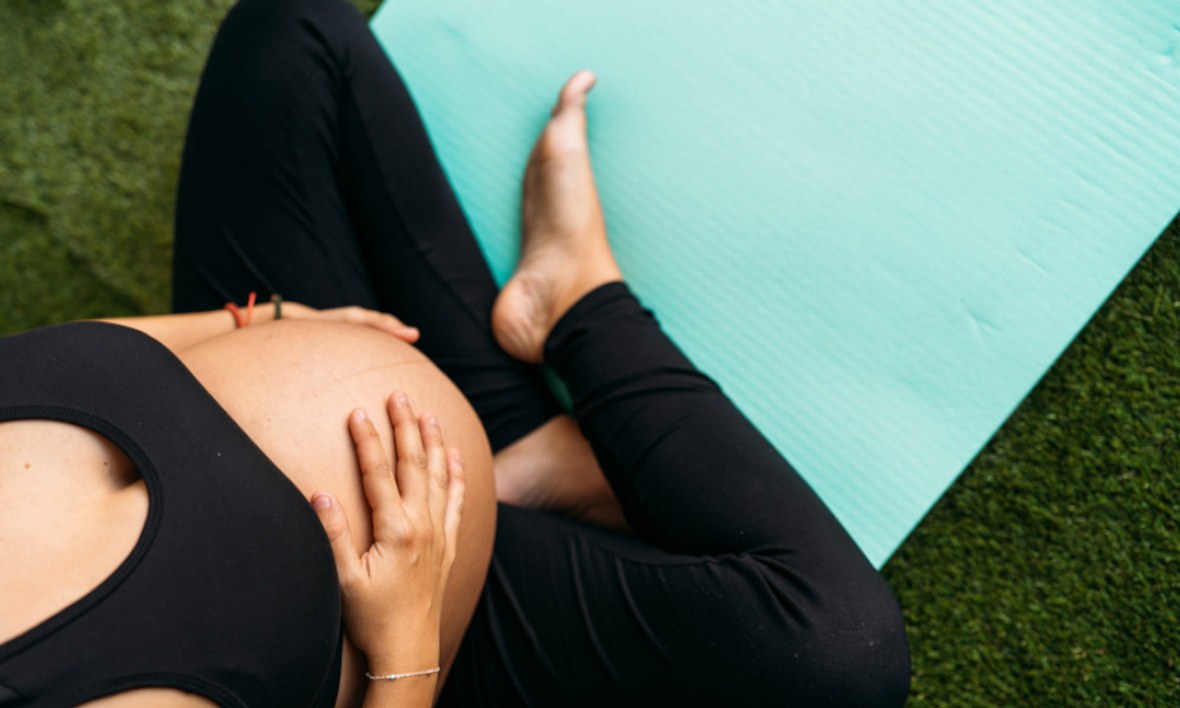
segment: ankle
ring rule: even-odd
[[[553,328],[575,305],[588,295],[603,286],[611,283],[623,281],[622,273],[614,263],[613,258],[596,268],[585,269],[583,273],[566,287],[560,295],[555,298],[552,312],[542,341],[546,341]]]

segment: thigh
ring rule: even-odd
[[[389,450],[391,438],[384,402],[395,389],[406,393],[418,413],[429,411],[438,416],[448,445],[461,448],[469,481],[456,562],[445,595],[442,647],[444,667],[452,660],[473,611],[486,574],[495,525],[495,499],[490,448],[476,414],[455,386],[419,352],[398,340],[375,331],[343,324],[287,321],[249,328],[209,341],[181,353],[181,359],[242,428],[306,496],[319,489],[335,493],[348,513],[355,542],[362,549],[371,542],[369,514],[346,424],[349,411],[363,406],[374,418]],[[357,678],[356,670],[342,676],[342,684]]]
[[[900,623],[883,633],[879,619],[883,607],[896,609],[890,597],[875,586],[858,587],[856,578],[837,579],[838,570],[810,567],[785,550],[698,556],[669,552],[644,541],[541,512],[501,507],[491,568],[485,591],[439,704],[443,706],[653,706],[902,705],[908,685],[908,656]],[[841,594],[850,588],[875,601],[843,604]]]
[[[339,4],[344,13],[357,13],[342,0],[321,3],[292,0],[242,0],[229,11],[215,39],[195,97],[182,157],[176,208],[173,278],[173,308],[180,312],[216,308],[228,301],[242,301],[251,289],[266,297],[274,293],[317,307],[353,304],[376,308],[376,302],[340,187],[339,102],[341,76],[329,46],[302,20],[305,13]]]
[[[743,556],[703,557],[668,553],[637,539],[538,512],[501,507],[495,550],[485,591],[439,705],[447,706],[651,706],[782,705],[782,686],[806,681],[806,670],[792,654],[809,635],[795,630],[800,618],[782,610],[777,594],[784,589],[767,580],[764,560]]]
[[[173,276],[174,308],[178,311],[208,309],[242,299],[253,289],[264,298],[276,293],[314,307],[357,305],[387,311],[422,330],[421,349],[461,388],[478,411],[497,450],[556,415],[558,409],[536,371],[512,359],[494,342],[489,317],[498,289],[432,147],[409,91],[361,16],[346,0],[242,0],[228,15],[214,43],[195,102],[183,156],[177,205]]]

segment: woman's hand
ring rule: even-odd
[[[346,512],[330,494],[316,492],[311,500],[331,543],[343,596],[345,626],[351,642],[367,656],[371,674],[408,673],[432,668],[438,664],[442,595],[454,560],[465,482],[459,450],[446,451],[440,426],[432,414],[416,417],[404,395],[391,396],[388,408],[393,427],[396,464],[392,466],[371,419],[360,408],[352,413],[347,423],[357,451],[365,494],[372,509],[373,544],[360,554],[352,542]]]
[[[224,309],[196,313],[105,319],[104,321],[136,329],[155,339],[172,351],[177,353],[211,338],[231,332],[237,318]],[[282,317],[293,319],[311,319],[346,322],[374,328],[412,344],[419,339],[419,329],[406,325],[391,315],[357,307],[344,307],[325,310],[318,310],[295,302],[283,302]],[[256,304],[250,320],[257,324],[273,321],[276,309],[272,303]]]
[[[414,343],[419,339],[420,333],[416,327],[408,326],[392,315],[355,306],[319,310],[294,302],[282,301],[282,318],[287,319],[304,319],[345,322],[373,328],[389,334],[409,343]],[[273,320],[273,307],[265,303],[256,307],[256,315],[269,312]]]

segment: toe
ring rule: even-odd
[[[558,101],[553,110],[553,116],[569,108],[580,109],[584,108],[587,94],[597,82],[594,74],[586,69],[577,72],[568,80],[561,90]]]
[[[537,142],[533,157],[541,161],[569,154],[582,154],[587,152],[586,117],[585,107],[587,94],[597,81],[593,73],[583,70],[576,73],[566,82],[554,107],[548,124]]]

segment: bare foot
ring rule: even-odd
[[[492,313],[492,329],[499,344],[513,357],[533,364],[542,360],[544,342],[555,323],[581,297],[598,286],[623,278],[609,249],[603,216],[592,172],[586,134],[585,100],[596,79],[591,73],[582,70],[564,85],[550,120],[534,146],[523,180],[523,250],[516,270],[496,301]],[[588,443],[573,419],[562,414],[495,455],[497,497],[505,503],[532,508],[551,509],[596,524],[616,528],[627,527],[617,501]]]
[[[512,444],[496,453],[493,461],[498,501],[515,506],[556,511],[586,522],[622,531],[628,528],[618,501],[604,475],[590,445],[573,419],[565,415],[559,415]]]
[[[600,285],[623,279],[609,247],[602,211],[593,177],[586,134],[585,97],[596,81],[589,71],[580,71],[567,81],[552,112],[552,116],[533,149],[525,173],[523,187],[523,235],[521,257],[516,270],[495,302],[492,314],[493,333],[501,346],[514,358],[537,364],[542,360],[544,342],[555,323],[580,298]]]

